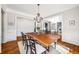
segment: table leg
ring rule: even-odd
[[[46,48],[48,52],[50,51],[50,47],[49,46],[47,47]]]
[[[54,42],[54,47],[56,50],[56,42]]]

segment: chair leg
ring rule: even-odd
[[[29,52],[32,54],[36,54],[36,47],[34,42],[30,47],[31,51]]]
[[[46,54],[46,51],[42,52],[44,53],[40,53],[42,54]]]
[[[26,45],[27,46],[26,49],[27,47],[26,51],[26,55],[28,52],[28,45]]]
[[[56,50],[56,42],[54,42],[54,47]]]
[[[22,41],[23,45],[24,47],[24,41]]]
[[[24,49],[28,48],[27,47],[27,44],[25,43]]]
[[[46,47],[47,51],[49,52],[50,50],[50,46]]]
[[[46,54],[46,51],[43,53]]]
[[[28,52],[28,45],[27,41],[25,41],[25,45],[24,49],[26,50],[26,55]]]

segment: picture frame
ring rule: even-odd
[[[75,20],[70,20],[69,23],[69,25],[75,25]]]

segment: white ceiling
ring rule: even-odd
[[[62,12],[75,7],[79,6],[78,4],[41,4],[40,7],[40,13],[42,17],[46,17],[57,13]],[[32,15],[34,15],[35,16],[37,12],[37,5],[35,4],[7,4],[7,7],[18,11]]]

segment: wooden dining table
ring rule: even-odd
[[[56,43],[59,38],[60,40],[60,36],[58,35],[54,35],[50,33],[39,33],[39,34],[36,32],[31,32],[29,33],[25,33],[30,36],[35,40],[37,41],[42,45],[47,48],[53,43]]]

